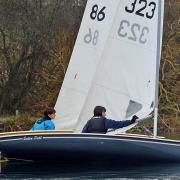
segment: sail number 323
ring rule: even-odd
[[[142,44],[145,44],[147,42],[147,38],[146,37],[149,32],[149,28],[147,27],[141,27],[141,25],[136,23],[132,24],[128,21],[126,20],[122,20],[120,23],[120,25],[118,31],[118,36],[125,38],[129,38],[127,39],[134,41],[138,41]],[[129,30],[130,28],[130,32]]]
[[[151,1],[151,2],[148,3],[147,0],[130,0],[131,2],[130,4],[125,7],[125,11],[129,13],[135,13],[137,15],[151,19],[153,18],[155,13],[156,7],[156,3]],[[141,6],[142,7],[137,7],[137,6]]]

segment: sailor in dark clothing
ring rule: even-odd
[[[97,133],[106,134],[109,128],[110,129],[117,129],[125,127],[134,123],[135,123],[136,119],[138,119],[139,118],[135,115],[133,116],[131,120],[119,121],[112,120],[105,117],[106,115],[106,109],[104,107],[100,106],[96,106],[94,110],[94,116],[87,122],[82,131],[82,133]]]

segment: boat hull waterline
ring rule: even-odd
[[[155,139],[142,136],[113,135],[97,134],[79,134],[64,132],[66,133],[58,132],[35,132],[31,133],[27,132],[21,133],[8,134],[4,134],[0,136],[0,148],[1,154],[8,158],[22,159],[26,160],[41,161],[61,161],[65,162],[74,161],[78,161],[78,162],[90,160],[90,162],[97,161],[101,162],[120,161],[129,162],[133,161],[144,162],[171,162],[180,161],[180,141],[169,140],[165,139]]]

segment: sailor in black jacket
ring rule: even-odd
[[[82,133],[99,133],[103,134],[107,133],[108,129],[117,129],[125,127],[134,123],[135,123],[136,119],[138,119],[138,118],[135,114],[131,120],[120,121],[116,121],[111,119],[108,119],[104,116],[106,116],[106,109],[104,107],[100,106],[96,106],[94,109],[94,116],[87,122],[82,131]]]

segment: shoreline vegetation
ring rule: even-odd
[[[0,89],[0,121],[5,122],[5,131],[29,130],[36,119],[42,116],[38,112],[49,106],[54,106],[66,72],[83,14],[86,2],[83,0],[77,0],[65,1],[61,0],[57,1],[42,0],[22,1],[13,0],[9,1],[5,0],[1,0],[0,3]],[[180,23],[179,19],[180,9],[180,4],[179,0],[165,0],[163,40],[161,59],[159,97],[159,112],[158,125],[160,133],[169,132],[175,132],[180,131],[180,43]],[[15,116],[17,108],[19,111],[19,115]],[[151,128],[152,123],[149,123],[146,127]],[[140,131],[141,127],[131,131]]]
[[[38,117],[33,117],[32,115],[25,113],[26,114],[22,114],[11,116],[0,116],[0,127],[1,132],[5,132],[22,131],[26,131],[30,130],[36,120],[40,118],[40,116]],[[159,118],[158,125],[158,136],[161,136],[170,137],[170,139],[173,134],[172,138],[176,137],[174,138],[176,139],[180,139],[180,118],[176,117],[175,116],[173,120],[172,117],[169,117],[169,121],[162,119]],[[130,130],[128,130],[128,133],[137,134],[147,135],[151,135],[151,134],[153,130],[153,120],[147,120],[146,122],[142,123],[140,123],[136,126]],[[2,129],[1,126],[5,125],[4,126]],[[176,133],[176,136],[173,135],[175,135]]]
[[[34,123],[38,118],[33,117],[26,113],[26,114],[17,115],[15,116],[16,115],[12,116],[14,115],[6,116],[1,116],[0,119],[0,124],[4,125],[5,126],[1,128],[1,133],[2,131],[6,132],[21,131],[25,131],[30,130],[32,126]]]

